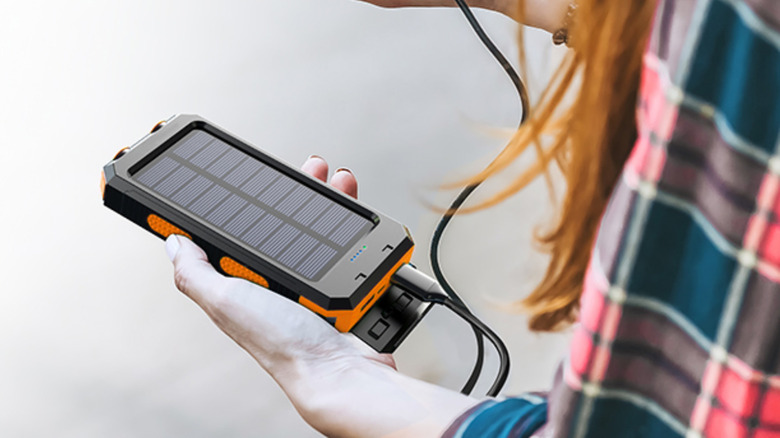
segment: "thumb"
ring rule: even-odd
[[[166,240],[166,251],[174,266],[174,280],[176,287],[202,307],[208,307],[225,288],[226,278],[217,272],[209,262],[206,253],[188,238],[177,235],[171,235]]]

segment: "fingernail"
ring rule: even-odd
[[[318,155],[313,154],[311,155],[306,159],[309,160],[307,159],[317,158],[324,161],[324,158]]]
[[[349,172],[349,173],[354,175],[353,171],[350,169],[345,167],[341,167],[337,169],[336,168],[335,173],[337,173],[343,171]]]
[[[173,261],[180,247],[180,243],[177,235],[170,235],[166,240],[166,244],[165,246],[166,252],[170,260]]]

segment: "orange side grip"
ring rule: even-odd
[[[413,246],[385,275],[372,289],[366,296],[354,309],[348,310],[326,310],[309,300],[303,297],[299,297],[299,303],[310,310],[318,314],[327,318],[335,318],[335,322],[334,326],[341,332],[349,332],[352,328],[363,316],[378,299],[387,291],[392,274],[405,263],[409,263],[412,256]]]
[[[104,171],[101,171],[100,180],[100,184],[101,198],[104,199],[105,197],[106,180]]]
[[[191,239],[192,237],[186,232],[167,221],[154,214],[150,214],[147,218],[147,222],[150,228],[155,232],[166,238],[172,234],[176,234],[185,236]]]
[[[225,273],[231,276],[244,279],[257,284],[268,289],[269,285],[266,279],[243,265],[228,257],[222,257],[220,260],[220,266]]]

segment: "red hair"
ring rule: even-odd
[[[540,175],[549,177],[548,168],[554,161],[560,168],[565,178],[567,189],[553,225],[535,237],[551,258],[544,278],[531,294],[519,304],[532,315],[528,326],[534,331],[550,331],[562,328],[575,320],[584,277],[600,218],[637,136],[635,117],[643,53],[646,46],[656,2],[644,0],[578,0],[576,17],[569,30],[570,50],[537,104],[532,110],[526,124],[518,130],[503,151],[486,169],[469,179],[466,183],[481,182],[505,168],[532,146],[537,152],[537,161],[518,176],[510,186],[498,192],[475,208],[484,208],[497,204],[523,188]],[[520,37],[521,62],[524,58],[522,37]],[[541,136],[552,137],[552,142],[544,143]],[[524,11],[524,0],[519,0],[519,11]]]

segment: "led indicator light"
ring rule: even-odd
[[[361,250],[360,248],[357,253],[354,254],[350,260],[351,262],[353,261],[361,255],[364,249],[367,249],[367,245],[364,245]]]

